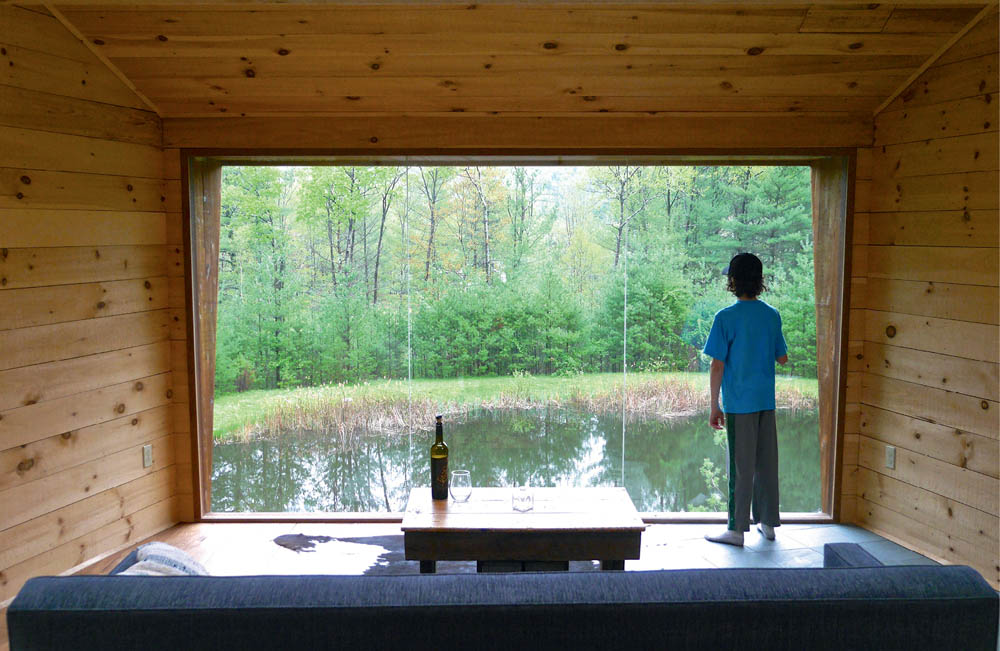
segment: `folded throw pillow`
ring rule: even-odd
[[[187,553],[166,543],[158,542],[152,542],[141,546],[136,551],[136,562],[125,570],[117,574],[124,575],[165,576],[194,575],[208,575],[208,571]]]

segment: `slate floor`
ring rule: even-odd
[[[885,564],[937,564],[936,562],[867,530],[851,525],[822,524],[786,525],[777,528],[775,541],[768,541],[754,529],[744,535],[744,548],[739,548],[706,541],[703,536],[707,533],[715,534],[725,529],[723,525],[678,524],[674,525],[650,525],[643,534],[642,549],[639,560],[626,561],[626,570],[682,569],[687,568],[786,567],[823,567],[823,547],[824,543],[847,542],[857,543]]]

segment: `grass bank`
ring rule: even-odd
[[[215,402],[214,436],[219,441],[298,429],[327,430],[347,440],[364,431],[405,432],[411,417],[416,429],[432,428],[434,413],[461,416],[474,409],[529,408],[544,406],[561,406],[585,409],[594,413],[619,413],[622,409],[622,376],[615,372],[564,377],[520,375],[515,376],[429,380],[414,380],[411,387],[404,379],[367,382],[357,385],[331,385],[298,389],[255,391],[217,396]],[[693,414],[708,409],[708,373],[679,373],[636,373],[628,375],[625,405],[626,417],[663,419]],[[817,405],[818,385],[815,379],[779,377],[777,381],[777,403],[779,408],[810,409]]]

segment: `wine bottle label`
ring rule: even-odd
[[[436,458],[431,457],[431,464],[432,486],[432,499],[447,499],[448,489],[448,457]]]

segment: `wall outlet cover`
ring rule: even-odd
[[[143,455],[143,467],[146,468],[150,467],[153,463],[152,458],[152,444],[147,444],[142,447]]]
[[[890,469],[895,469],[896,448],[893,446],[886,446],[885,451],[885,466]]]

